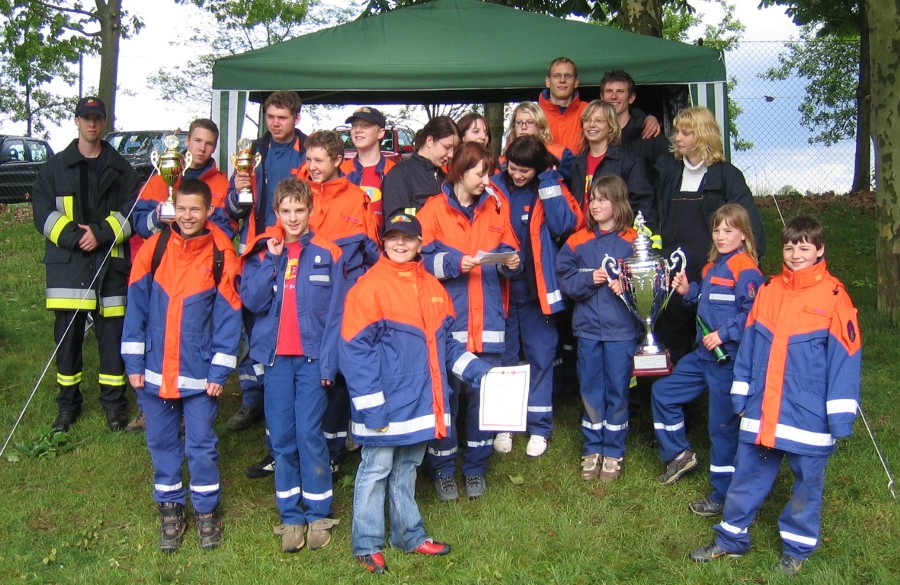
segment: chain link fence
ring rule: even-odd
[[[738,48],[726,54],[726,64],[729,77],[738,82],[729,95],[744,111],[736,119],[740,139],[749,141],[754,145],[747,150],[732,150],[731,161],[743,172],[752,191],[758,195],[780,194],[794,192],[827,192],[846,193],[852,186],[854,167],[855,141],[851,138],[829,146],[820,143],[812,144],[807,140],[815,134],[801,125],[799,107],[805,99],[808,80],[795,76],[782,81],[763,79],[764,72],[778,64],[778,55],[787,50],[783,41],[742,41]],[[846,83],[856,83],[852,77]]]

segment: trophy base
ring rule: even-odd
[[[253,199],[252,192],[249,190],[243,190],[238,192],[238,196],[237,198],[238,204],[243,205],[252,205]]]
[[[161,206],[159,213],[160,220],[165,221],[169,221],[174,220],[175,216],[174,204],[166,202]]]
[[[663,376],[671,374],[673,368],[669,351],[666,350],[660,353],[641,353],[633,356],[633,370],[632,375],[637,377],[648,376]]]

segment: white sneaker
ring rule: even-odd
[[[509,453],[512,449],[512,433],[497,433],[493,441],[493,448],[496,452],[503,453]]]
[[[526,455],[533,457],[538,457],[544,454],[547,448],[548,442],[546,437],[535,435],[532,434],[526,447]]]

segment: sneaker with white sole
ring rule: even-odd
[[[696,454],[690,450],[684,450],[672,460],[668,462],[664,473],[658,477],[658,482],[664,485],[670,485],[676,482],[683,476],[696,468],[698,464]]]
[[[548,439],[545,437],[532,434],[526,447],[526,455],[533,457],[538,457],[544,454],[546,451],[548,443]]]
[[[598,479],[600,472],[600,463],[601,455],[596,453],[582,456],[581,463],[581,480],[590,481]]]
[[[493,440],[493,445],[494,451],[501,453],[509,453],[512,449],[512,433],[498,433]]]

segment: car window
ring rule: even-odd
[[[42,142],[32,141],[28,141],[29,148],[32,162],[40,162],[48,160],[49,156],[49,150],[47,145]]]
[[[414,135],[408,130],[404,129],[398,131],[398,136],[399,142],[401,147],[408,146],[412,146],[414,143]]]
[[[381,150],[386,151],[394,151],[394,139],[393,132],[389,130],[385,134],[384,138],[382,139],[381,146]]]
[[[23,139],[8,139],[4,144],[4,149],[10,160],[25,162],[26,159],[25,152],[25,144]]]

